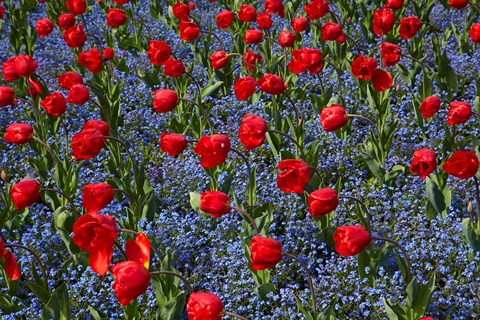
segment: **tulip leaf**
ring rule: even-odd
[[[192,192],[190,192],[190,204],[193,210],[199,213],[200,213],[200,194]]]
[[[206,87],[201,90],[201,95],[204,97],[210,96],[214,96],[220,87],[221,86],[222,86],[224,82],[223,81],[219,81],[215,83]]]
[[[182,292],[175,297],[167,302],[165,305],[161,306],[157,312],[157,320],[172,320],[181,319],[183,313],[186,300],[186,295]]]
[[[467,242],[473,250],[478,251],[476,252],[480,251],[480,229],[474,229],[471,224],[470,218],[464,218],[462,222],[462,228],[463,234],[466,239]]]
[[[300,313],[302,313],[305,317],[306,320],[314,320],[314,318],[311,312],[310,313],[309,307],[305,305],[298,296],[294,294],[294,296],[296,303],[298,309]]]
[[[433,206],[436,211],[440,214],[446,209],[445,198],[443,194],[439,189],[437,185],[433,180],[428,177],[426,177],[426,184],[425,186],[427,193],[428,198],[430,202]]]
[[[44,306],[42,318],[45,319],[49,319],[64,320],[71,319],[71,312],[69,304],[69,299],[67,287],[64,282],[52,292],[50,299],[46,305]]]
[[[89,305],[88,306],[88,307],[92,316],[95,320],[107,320],[109,319],[107,315],[104,313],[94,308],[93,306]]]

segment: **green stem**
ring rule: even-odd
[[[191,285],[186,279],[185,277],[177,273],[169,271],[154,271],[149,274],[154,275],[169,275],[177,277],[181,279],[184,283],[187,288],[187,289],[191,294],[193,291],[193,289]]]
[[[283,251],[283,255],[284,255],[295,260],[299,262],[303,268],[307,276],[307,280],[310,288],[313,308],[313,313],[316,314],[317,308],[315,298],[315,292],[313,284],[312,278],[309,272],[308,267],[300,258],[292,254],[287,253]]]

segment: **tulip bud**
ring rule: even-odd
[[[7,182],[8,178],[7,174],[3,169],[1,172],[1,179],[6,182]]]
[[[469,201],[468,204],[467,209],[469,213],[473,213],[473,205],[472,201]]]

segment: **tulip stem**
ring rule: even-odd
[[[188,99],[182,98],[179,97],[179,100],[190,103],[196,106],[204,116],[205,117],[207,122],[209,123],[210,127],[212,127],[212,126],[209,120],[209,117],[205,109],[199,104],[193,101]]]
[[[295,260],[300,263],[304,270],[307,276],[307,280],[310,288],[312,301],[314,315],[316,313],[317,309],[315,298],[315,292],[311,275],[310,275],[308,267],[299,257],[289,253],[283,252],[283,256],[284,255]]]
[[[121,228],[118,229],[118,230],[125,233],[131,234],[136,236],[140,233],[133,230]],[[162,258],[162,254],[161,256],[157,250],[156,250],[155,246],[151,245],[151,249],[160,261]]]
[[[477,179],[475,175],[473,178],[474,178],[475,187],[476,191],[475,192],[476,196],[477,208],[477,225],[480,225],[480,187],[478,179]],[[472,222],[473,224],[473,221]]]
[[[136,162],[134,160],[126,144],[121,140],[117,138],[110,136],[104,136],[104,139],[114,141],[121,145],[125,150],[132,164],[132,166],[134,173],[135,179],[137,176],[136,171],[134,166]]]
[[[122,247],[119,243],[119,242],[115,240],[114,243],[117,248],[121,253],[124,257],[125,259],[129,259],[128,258],[125,251],[124,251]]]
[[[352,114],[348,114],[345,116],[353,118],[358,118],[366,121],[374,127],[376,131],[377,129],[377,127],[374,121],[367,117],[362,115]]]
[[[323,176],[322,178],[321,173],[318,168],[314,167],[315,166],[310,166],[310,168],[314,170],[317,175],[322,182],[324,181]]]
[[[406,279],[405,279],[407,284],[410,282],[411,278],[411,267],[407,252],[403,246],[402,246],[397,242],[391,239],[382,237],[376,237],[372,236],[371,239],[374,240],[378,240],[392,243],[394,245],[401,251],[403,256],[402,260],[403,260],[406,266]]]
[[[206,33],[211,35],[216,38],[220,45],[220,49],[223,51],[225,47],[223,41],[214,33],[209,31],[203,30],[201,30],[201,33]]]
[[[323,59],[325,62],[335,69],[336,73],[337,73],[338,81],[338,94],[341,95],[342,91],[342,82],[341,77],[342,73],[340,69],[333,63],[328,60],[324,59]]]
[[[131,199],[126,191],[121,189],[114,189],[115,192],[119,192],[123,194],[126,199],[127,199],[130,204],[132,203],[132,199]]]
[[[248,319],[244,317],[234,313],[227,311],[223,311],[223,314],[228,315],[234,317],[238,319],[244,320],[248,320]]]
[[[278,130],[270,129],[266,131],[270,133],[276,133],[281,135],[285,137],[294,143],[299,150],[302,155],[303,159],[305,157],[304,150],[303,152],[303,147],[292,137],[288,134],[284,132]]]
[[[31,249],[25,246],[17,244],[4,244],[5,248],[20,248],[27,251],[28,252],[32,255],[37,262],[43,274],[47,288],[48,291],[48,278],[47,273],[45,267],[43,263],[37,254]]]
[[[191,285],[186,279],[184,276],[175,272],[169,271],[154,271],[149,274],[154,275],[171,275],[180,278],[184,283],[187,288],[187,289],[191,294],[193,291],[193,289]]]
[[[342,195],[344,196],[339,196],[339,199],[349,199],[354,201],[357,203],[364,209],[365,213],[365,218],[367,223],[367,227],[370,232],[371,232],[371,216],[370,212],[364,202],[357,198],[352,196]]]
[[[472,6],[477,12],[478,13],[480,13],[480,7],[474,3],[470,3]]]
[[[195,84],[197,88],[199,95],[201,95],[201,87],[197,80],[193,77],[194,76],[189,73],[190,72],[185,71],[185,74],[190,77]]]
[[[237,211],[242,215],[244,216],[251,222],[257,236],[258,234],[259,236],[259,232],[258,227],[255,221],[251,215],[249,213],[242,209],[236,206],[232,205],[231,204],[231,208]]]
[[[297,121],[299,121],[299,125],[300,124],[302,119],[300,118],[300,114],[294,102],[290,96],[288,95],[286,91],[284,93],[287,98],[291,104],[294,110],[294,111]]]
[[[42,140],[35,136],[32,136],[33,140],[34,140],[40,144],[45,148],[52,158],[54,162],[54,164],[56,163],[56,159],[55,155],[50,147]]]
[[[427,69],[432,72],[436,72],[428,66],[426,66],[423,62],[416,58],[412,56],[405,54],[403,54],[403,56],[416,62],[421,66],[424,72],[424,73],[428,73],[426,71]]]
[[[250,165],[248,158],[241,152],[235,149],[231,148],[230,147],[230,151],[232,151],[238,155],[243,159],[247,166],[248,174],[250,176],[252,171]]]
[[[66,198],[69,203],[71,204],[75,219],[76,219],[80,216],[76,208],[74,201],[67,195],[62,191],[57,189],[51,188],[42,188],[39,190],[44,191],[49,191],[54,192]]]

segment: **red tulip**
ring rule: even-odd
[[[61,30],[66,30],[75,25],[75,17],[74,15],[69,13],[65,13],[58,16],[58,24]]]
[[[243,59],[244,57],[244,65],[250,72],[254,72],[254,66],[258,63],[264,60],[263,59],[260,55],[254,53],[250,50],[249,50],[244,54]]]
[[[377,69],[374,73],[372,78],[372,82],[373,88],[377,91],[383,91],[387,90],[391,88],[393,83],[393,79],[391,75],[388,71]]]
[[[380,47],[381,51],[382,60],[383,60],[385,66],[392,66],[399,62],[401,57],[401,47],[397,45],[387,42],[383,42]]]
[[[224,10],[219,13],[218,13],[216,17],[216,21],[218,28],[225,30],[232,24],[235,19],[235,17],[234,13],[228,10]]]
[[[174,4],[172,8],[173,15],[178,19],[182,21],[189,21],[190,9],[188,5],[181,2],[178,2]]]
[[[5,12],[5,8],[2,6],[0,6],[0,20],[3,19]]]
[[[67,8],[72,14],[77,15],[81,15],[85,13],[87,5],[85,0],[67,0],[66,2],[66,6]]]
[[[305,71],[309,71],[312,75],[317,73],[321,71],[323,67],[322,52],[317,49],[303,48],[298,50],[292,50],[292,59],[288,65],[289,70],[293,73],[298,74]]]
[[[77,84],[72,86],[70,92],[69,92],[67,97],[66,102],[81,105],[85,104],[89,99],[89,95],[90,95],[89,91],[85,86],[80,84]]]
[[[271,28],[273,23],[271,18],[270,14],[266,13],[262,13],[257,16],[257,23],[260,29],[269,29]]]
[[[405,39],[409,39],[415,36],[417,32],[418,32],[422,25],[422,21],[416,16],[409,16],[411,17],[406,17],[401,20],[400,23],[400,27],[399,32],[401,37]]]
[[[108,136],[110,132],[108,123],[102,120],[92,119],[85,122],[85,124],[83,126],[83,130],[94,129],[98,130],[102,135],[107,136]]]
[[[64,32],[63,37],[63,38],[67,45],[68,46],[72,48],[77,48],[83,46],[86,41],[86,35],[81,24],[78,24],[80,25],[70,27]]]
[[[449,3],[450,7],[457,9],[461,9],[465,7],[469,4],[469,0],[449,0]]]
[[[88,184],[83,187],[83,191],[82,206],[86,209],[87,213],[95,213],[105,208],[109,204],[113,201],[115,191],[109,184],[105,183],[99,183],[95,184]]]
[[[413,155],[413,160],[410,165],[410,170],[414,175],[419,175],[421,179],[424,179],[431,173],[436,169],[437,163],[436,159],[436,155],[434,151],[427,148],[421,148],[423,149],[416,150]]]
[[[441,101],[437,96],[429,96],[431,97],[427,97],[421,104],[420,107],[420,111],[422,115],[423,118],[429,118],[436,114],[439,110],[440,109]]]
[[[224,51],[221,50],[217,51],[210,56],[212,67],[215,71],[224,67],[228,64],[228,54]]]
[[[303,32],[308,26],[309,23],[308,22],[307,18],[303,17],[300,17],[292,19],[292,23],[291,23],[293,30],[297,33]]]
[[[242,4],[238,13],[238,16],[239,20],[246,22],[254,22],[256,19],[256,10],[253,6],[246,4]]]
[[[8,105],[15,106],[16,102],[15,101],[15,93],[13,89],[9,87],[4,86],[0,86],[0,108],[8,106]]]
[[[72,137],[72,142],[71,146],[74,157],[78,160],[87,160],[97,156],[105,145],[105,139],[103,134],[99,131],[95,129],[87,129],[89,130],[84,130],[76,134]]]
[[[198,25],[196,23],[187,21],[181,21],[179,25],[180,35],[180,39],[183,40],[188,41],[192,41],[198,38],[200,34],[200,29]]]
[[[200,206],[200,210],[206,213],[211,215],[212,218],[218,218],[230,212],[230,202],[227,194],[219,191],[204,191],[201,195]]]
[[[55,92],[46,96],[44,99],[40,101],[40,103],[48,115],[57,117],[63,115],[66,111],[66,101],[62,93],[59,92]]]
[[[179,101],[177,93],[175,91],[167,89],[158,89],[160,90],[156,90],[152,93],[154,94],[153,107],[155,111],[161,113],[165,113],[173,110],[178,105],[178,101]]]
[[[26,91],[27,94],[32,97],[35,97],[41,94],[43,90],[41,85],[39,82],[35,81],[30,77],[29,77],[27,81],[28,83],[28,88]]]
[[[353,61],[352,66],[352,72],[354,76],[360,79],[366,80],[372,78],[374,73],[377,69],[378,65],[376,60],[373,58],[371,58],[363,56],[359,56]]]
[[[150,62],[155,65],[164,65],[166,61],[171,57],[172,51],[170,47],[166,42],[162,41],[154,40],[150,40],[149,43],[149,48],[147,52],[148,55],[150,59]]]
[[[102,68],[102,62],[103,60],[102,55],[96,48],[92,48],[88,51],[84,51],[79,54],[78,57],[79,64],[87,68],[92,72],[96,74],[100,73]]]
[[[282,48],[292,47],[296,40],[296,36],[295,34],[291,34],[288,30],[282,30],[279,34],[279,43]]]
[[[212,293],[204,292],[194,292],[191,293],[186,306],[188,318],[191,320],[221,320],[223,316],[223,312],[224,308],[223,304],[220,298],[216,295]]]
[[[336,209],[339,203],[339,198],[337,193],[334,189],[328,188],[323,188],[313,191],[308,197],[308,210],[310,215],[315,218],[318,218],[327,214],[331,212]]]
[[[442,167],[448,174],[456,177],[462,179],[467,179],[475,176],[478,170],[480,163],[478,158],[475,152],[467,150],[456,150],[452,155],[445,163]]]
[[[248,44],[255,44],[261,42],[263,37],[263,33],[261,30],[253,29],[248,29],[250,30],[246,30],[244,36],[244,42]]]
[[[178,60],[171,58],[170,58],[165,61],[165,66],[164,71],[165,75],[169,76],[170,77],[178,77],[182,76],[185,72],[185,68],[182,62]]]
[[[39,36],[44,37],[50,34],[53,30],[54,26],[53,22],[49,19],[48,18],[44,18],[36,21],[36,31]]]
[[[329,5],[327,1],[325,0],[313,0],[304,6],[304,10],[307,14],[309,19],[311,20],[315,20],[324,16],[329,12]]]
[[[253,270],[263,270],[274,267],[282,258],[283,254],[282,251],[282,247],[281,243],[274,239],[260,236],[254,236],[251,241],[250,246],[250,250],[251,266]]]
[[[304,193],[304,187],[309,181],[311,177],[311,170],[310,165],[301,160],[295,159],[287,159],[283,160],[279,163],[277,168],[282,171],[277,177],[277,187],[284,192],[294,192],[300,194]]]
[[[219,134],[207,136],[202,136],[194,148],[195,153],[201,157],[200,165],[204,168],[211,168],[219,165],[224,163],[230,150],[230,142],[229,138],[225,135]]]
[[[465,102],[457,101],[450,103],[450,106],[448,114],[447,123],[450,125],[458,125],[463,123],[467,121],[471,116],[472,112],[472,108],[470,104]]]
[[[2,63],[2,71],[5,81],[9,82],[14,81],[22,77],[28,77],[33,74],[38,66],[38,64],[31,55],[18,55],[13,57]]]
[[[473,43],[479,43],[480,41],[480,23],[473,23],[470,29],[470,37]]]
[[[112,268],[112,271],[115,281],[112,286],[115,292],[116,297],[123,306],[127,306],[129,303],[147,290],[151,278],[149,270],[148,272],[141,263],[137,261],[126,261],[115,264]]]
[[[249,76],[245,76],[237,80],[234,85],[234,92],[237,99],[241,101],[247,100],[254,93],[256,89],[257,83],[253,77]]]
[[[117,27],[121,26],[126,22],[127,16],[124,10],[115,8],[109,8],[106,16],[107,24],[108,27]]]
[[[250,114],[246,114],[243,118],[239,130],[239,138],[241,142],[244,146],[246,150],[250,150],[254,149],[263,144],[266,138],[267,124],[265,120],[261,117]]]
[[[354,226],[341,226],[334,232],[333,239],[335,243],[335,250],[344,257],[353,256],[363,251],[370,243],[371,241],[371,235],[364,227],[360,225]]]
[[[118,235],[115,219],[110,216],[93,213],[89,213],[77,219],[73,226],[73,234],[72,238],[73,242],[83,250],[90,253],[89,264],[94,272],[98,273],[101,276],[105,275],[108,270],[112,258],[114,242]]]
[[[129,239],[126,244],[126,248],[125,252],[127,257],[129,261],[136,261],[142,264],[147,271],[149,269],[150,257],[150,243],[147,237],[144,233],[140,232],[136,236],[135,240]]]
[[[8,126],[5,133],[4,138],[8,143],[17,144],[23,144],[27,143],[33,139],[34,130],[32,126],[28,124],[24,123],[13,123]]]
[[[273,74],[266,74],[258,80],[258,84],[261,91],[274,95],[276,95],[284,93],[287,87],[287,84],[283,82],[283,80],[280,76]]]
[[[82,76],[74,72],[70,71],[69,71],[64,74],[60,75],[58,78],[59,85],[63,88],[70,90],[75,85],[84,83],[83,80]]]
[[[347,114],[345,109],[342,105],[333,104],[321,110],[321,114],[320,121],[323,127],[326,132],[330,132],[335,131],[341,128],[348,123],[348,119]]]
[[[331,22],[327,22],[326,24],[322,26],[322,31],[321,40],[324,41],[330,40],[331,41],[337,40],[343,33],[341,25]]]
[[[269,14],[277,14],[281,17],[283,18],[284,16],[284,6],[282,2],[282,0],[265,0],[264,5],[265,12],[266,12]],[[258,21],[258,16],[257,18],[257,23]]]
[[[14,205],[17,210],[22,210],[39,201],[40,199],[40,183],[36,180],[32,179],[28,179],[17,183],[13,185],[10,191],[10,196]]]
[[[169,156],[176,156],[182,153],[186,149],[187,145],[187,140],[182,134],[176,133],[168,133],[166,132],[161,134],[159,141],[161,150],[163,152],[167,152]]]
[[[113,48],[110,48],[108,47],[102,50],[104,51],[102,52],[103,56],[106,60],[110,60],[114,58],[115,54],[115,52]]]
[[[404,3],[404,0],[388,0],[384,6],[386,8],[392,9],[394,10],[398,10],[402,8]]]
[[[377,35],[387,34],[393,27],[395,23],[395,14],[390,10],[386,8],[382,8],[378,10],[375,10],[372,28],[374,33]]]
[[[19,279],[20,279],[20,270],[19,270],[17,262],[12,252],[9,250],[5,248],[4,241],[1,237],[0,240],[0,259],[4,258],[4,266],[3,264],[4,269],[8,276],[11,281],[15,281]]]

